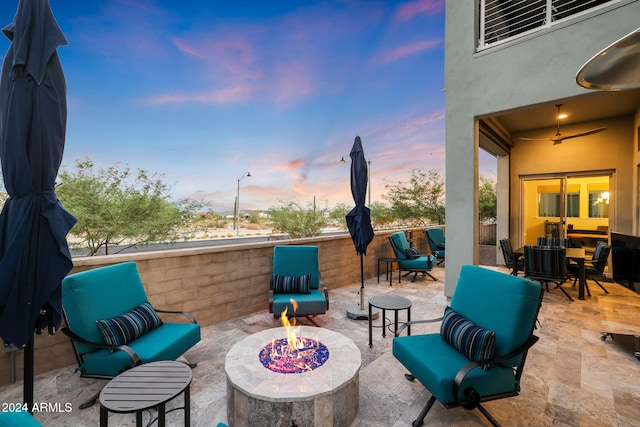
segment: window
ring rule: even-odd
[[[609,204],[610,194],[608,191],[589,190],[589,218],[608,218],[609,214],[608,212],[609,208]]]
[[[576,16],[581,13],[609,3],[614,3],[620,0],[512,0],[508,1],[500,0],[479,0],[479,9],[480,33],[478,38],[479,42],[478,48],[481,49],[553,26],[557,22]]]
[[[561,208],[559,186],[555,185],[548,186],[538,186],[538,217],[561,217]],[[570,184],[567,193],[567,217],[571,217],[575,218],[579,217],[580,193],[579,186]]]

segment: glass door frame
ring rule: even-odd
[[[559,237],[563,238],[567,237],[568,231],[567,211],[568,187],[568,181],[572,178],[586,178],[607,176],[609,181],[609,193],[610,193],[608,218],[608,230],[615,229],[615,174],[615,170],[593,170],[595,171],[571,172],[564,172],[545,174],[529,174],[520,176],[520,222],[519,226],[520,230],[519,237],[522,244],[535,244],[535,237],[527,236],[527,202],[525,192],[526,183],[532,181],[553,180],[557,180],[560,189],[559,212],[559,217],[549,217],[552,218],[558,218],[559,224]]]

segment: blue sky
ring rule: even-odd
[[[217,209],[232,209],[239,178],[249,170],[252,176],[241,180],[241,209],[263,209],[288,201],[327,203],[331,207],[340,202],[352,204],[349,183],[349,165],[337,162],[349,152],[356,135],[361,136],[366,156],[371,162],[372,200],[380,200],[386,185],[408,179],[411,168],[440,169],[444,175],[444,0],[377,1],[373,0],[298,1],[196,0],[50,0],[51,7],[70,44],[58,49],[67,80],[69,110],[63,167],[72,168],[76,159],[89,156],[98,165],[108,167],[117,161],[163,174],[175,197],[202,198]],[[0,10],[0,25],[12,22],[18,0],[4,0]],[[3,55],[10,43],[3,37],[0,49]]]

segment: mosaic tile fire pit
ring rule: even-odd
[[[281,357],[292,350],[283,350],[287,337],[288,328],[282,327],[266,330],[249,336],[236,344],[226,355],[225,368],[227,379],[227,417],[231,427],[258,426],[350,426],[356,416],[358,406],[359,374],[361,363],[361,352],[350,339],[341,334],[322,328],[301,326],[296,328],[301,342],[300,348],[293,350],[292,363]]]

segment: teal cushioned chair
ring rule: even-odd
[[[127,369],[143,363],[166,360],[175,360],[201,340],[200,327],[192,316],[187,313],[155,309],[159,313],[171,313],[184,315],[189,323],[165,323],[137,338],[126,345],[118,346],[107,345],[96,324],[96,320],[111,319],[127,312],[148,300],[135,262],[126,262],[69,275],[62,282],[64,318],[66,325],[62,330],[71,339],[82,377],[111,379]],[[94,401],[89,400],[83,407],[89,406]]]
[[[301,276],[310,274],[310,294],[292,293],[275,293],[273,287],[273,279],[271,282],[269,294],[269,311],[275,317],[279,317],[286,307],[289,318],[295,314],[290,299],[294,299],[298,305],[295,315],[297,317],[306,317],[313,322],[309,316],[326,313],[329,308],[329,298],[328,291],[321,277],[319,269],[319,251],[317,246],[275,246],[273,257],[273,274],[283,276]]]
[[[436,400],[448,408],[461,406],[467,409],[478,408],[494,425],[498,425],[496,420],[486,411],[481,402],[519,395],[521,378],[528,349],[538,340],[533,331],[542,299],[543,291],[540,284],[526,279],[475,266],[466,265],[462,267],[450,307],[466,319],[478,326],[495,332],[494,356],[488,360],[472,362],[446,341],[437,333],[397,337],[393,339],[392,353],[409,371],[407,378],[411,380],[418,379],[432,395],[417,419],[413,422],[413,426],[422,425],[424,418]],[[404,325],[443,320],[434,319],[426,321],[414,321]],[[488,370],[479,369],[484,364],[491,365]]]
[[[30,413],[21,411],[19,412],[0,412],[0,427],[42,427],[42,424],[37,421]]]
[[[443,228],[429,228],[425,230],[425,234],[430,248],[432,252],[438,259],[438,264],[442,264],[445,260],[445,234]]]
[[[406,254],[406,250],[410,247],[404,232],[394,232],[389,237],[389,241],[395,256],[399,261],[400,270],[405,271],[409,274],[414,273],[412,280],[413,282],[419,272],[430,277],[435,281],[437,280],[434,276],[429,273],[432,269],[436,262],[436,258],[431,255],[424,255],[414,259],[410,259]]]

